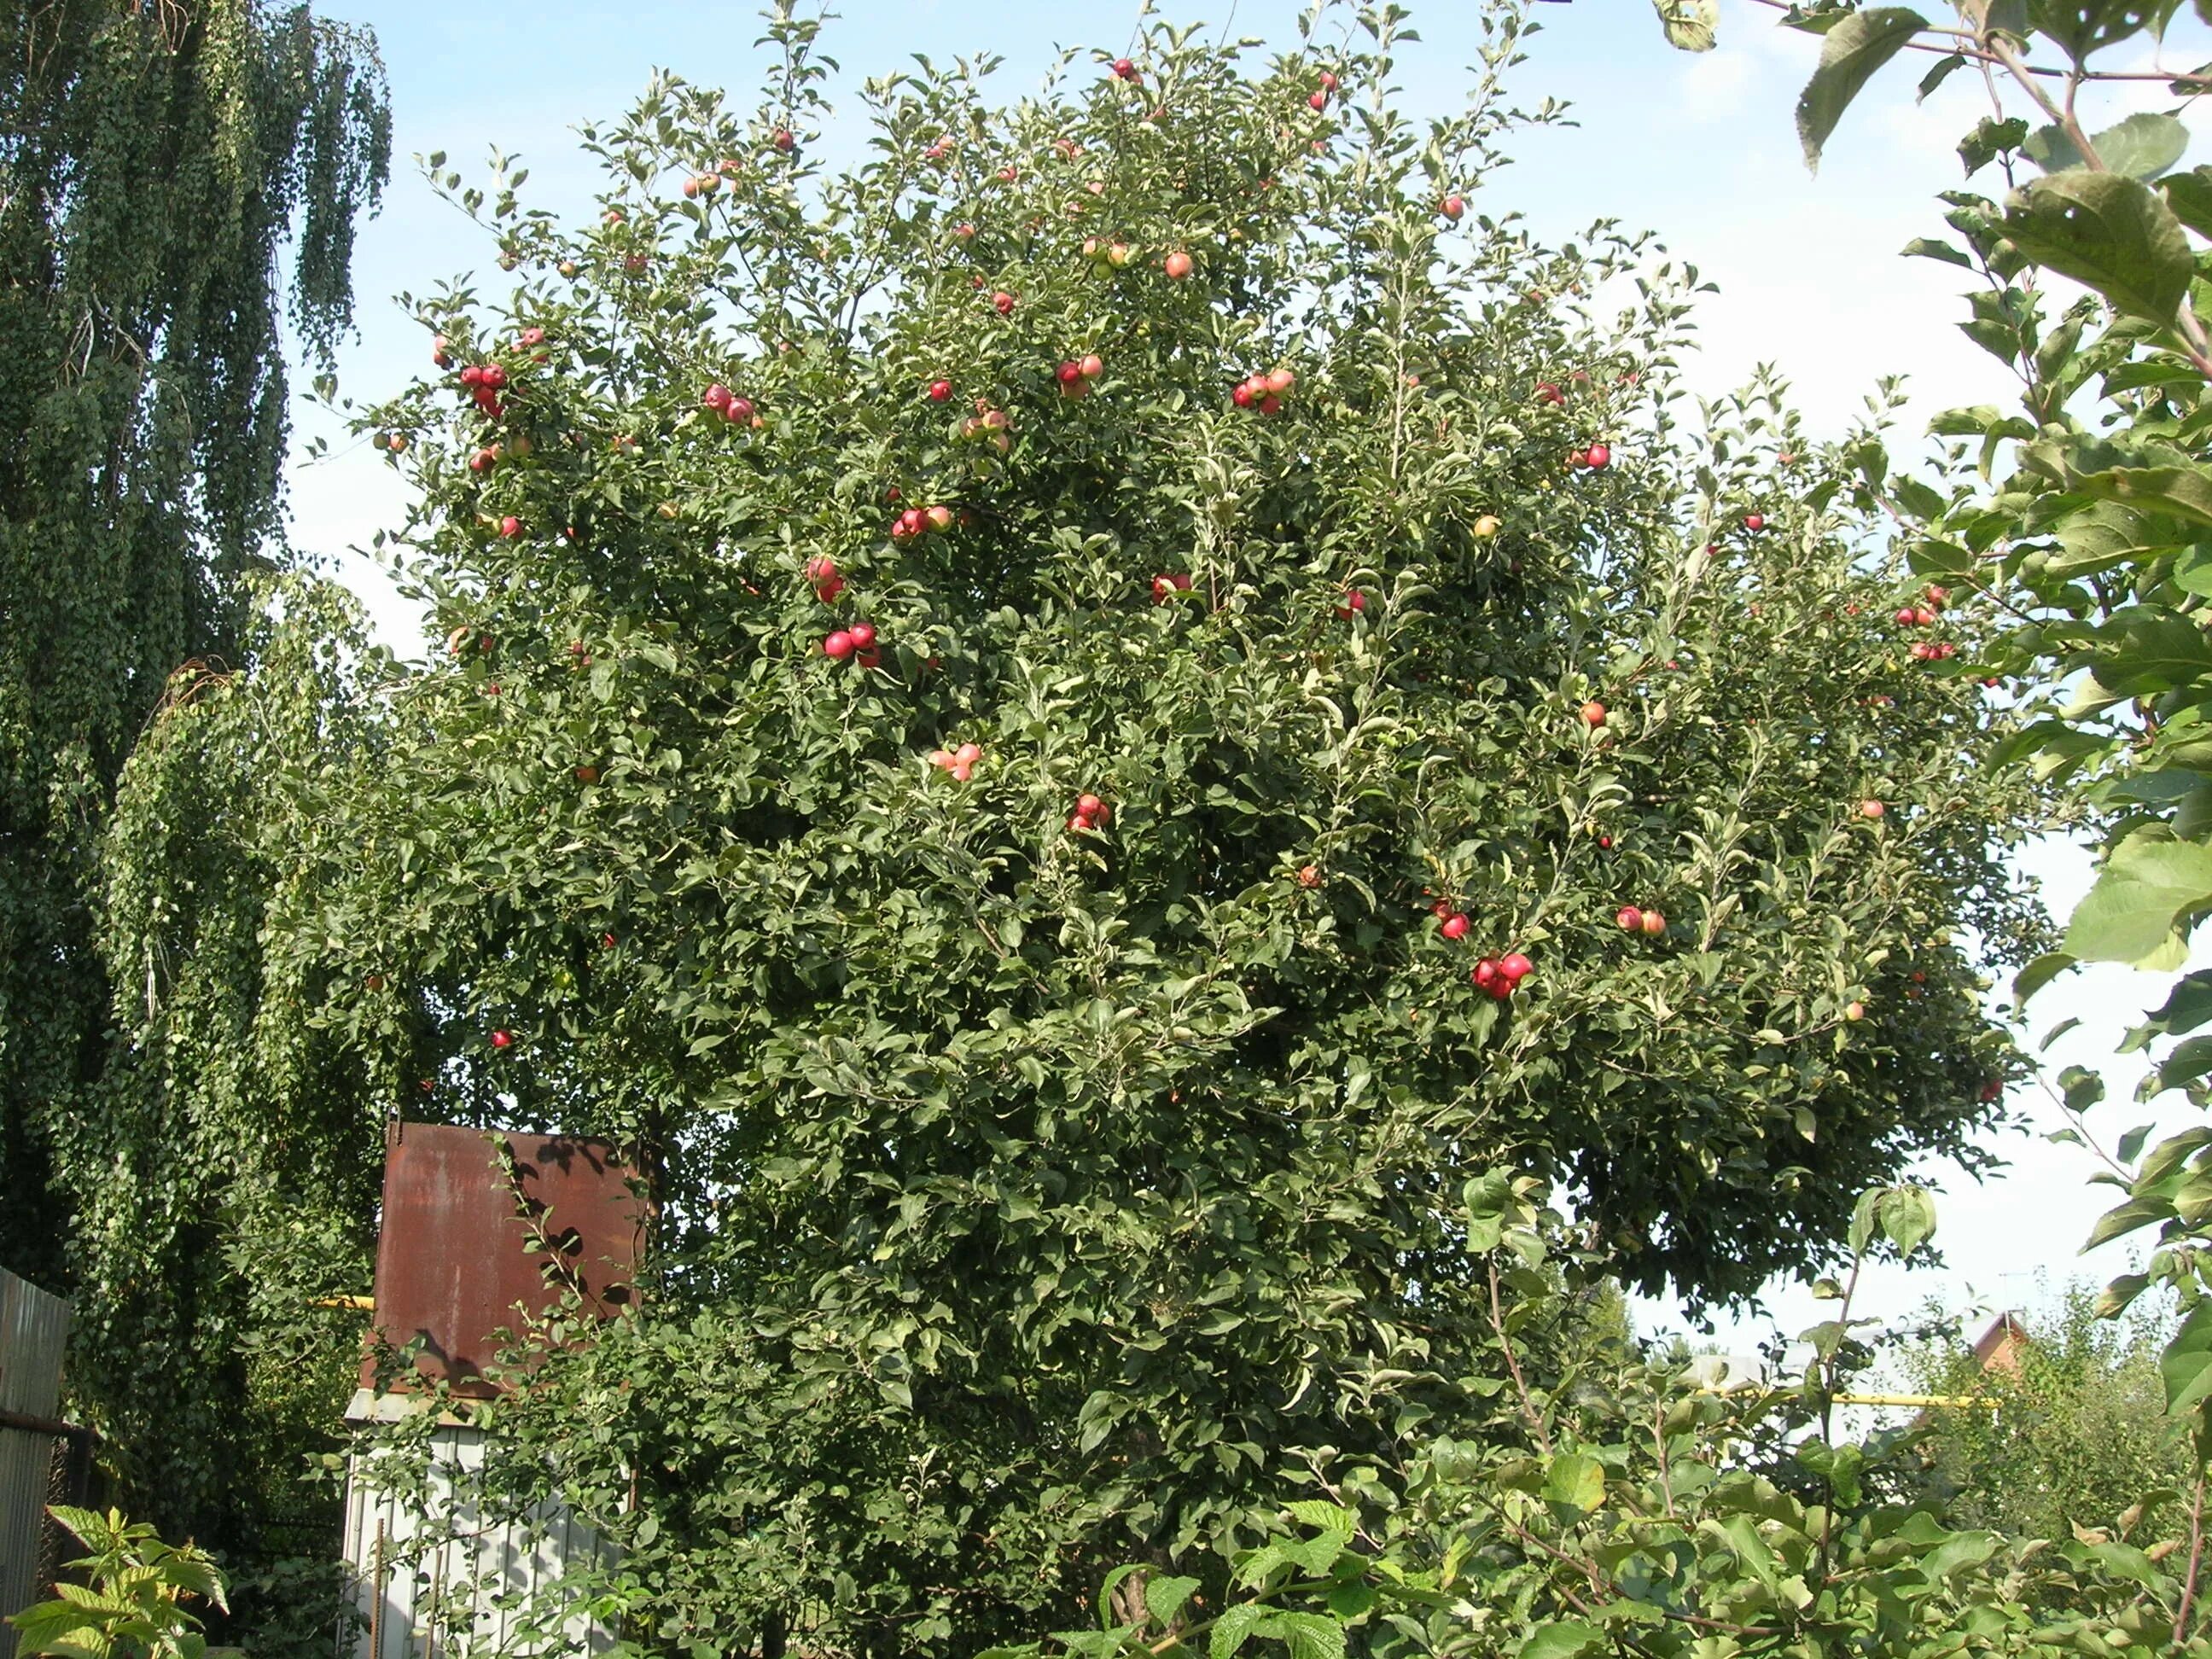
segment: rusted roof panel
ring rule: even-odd
[[[389,1134],[374,1300],[375,1331],[395,1347],[422,1339],[416,1373],[481,1396],[495,1391],[483,1374],[501,1346],[496,1333],[518,1328],[527,1315],[556,1307],[573,1287],[592,1312],[605,1318],[633,1298],[646,1207],[609,1143],[594,1139],[502,1133],[449,1126],[404,1123]],[[374,1387],[374,1359],[364,1358],[362,1387]]]

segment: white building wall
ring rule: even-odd
[[[557,1611],[558,1583],[570,1570],[607,1565],[611,1553],[594,1532],[557,1504],[540,1505],[519,1522],[487,1521],[469,1494],[470,1475],[483,1466],[484,1438],[479,1430],[447,1420],[432,1431],[428,1488],[418,1499],[380,1489],[358,1456],[349,1472],[343,1547],[361,1622],[352,1659],[483,1659],[605,1653],[613,1646],[613,1633],[582,1613],[567,1619],[557,1638],[526,1644],[521,1629],[528,1609],[541,1626]],[[408,1455],[398,1448],[368,1458]]]

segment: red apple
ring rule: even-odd
[[[1745,515],[1742,521],[1746,531],[1754,533],[1763,531],[1765,522],[1764,516],[1760,514],[1754,513]]]
[[[857,650],[867,650],[874,645],[878,632],[872,624],[862,622],[854,623],[846,632],[851,645]]]
[[[1193,261],[1187,252],[1178,250],[1168,253],[1163,263],[1164,272],[1172,280],[1180,281],[1188,276],[1193,269]]]
[[[1593,700],[1583,703],[1579,709],[1580,717],[1586,725],[1594,728],[1603,726],[1606,723],[1608,711],[1602,702]]]
[[[1318,80],[1320,86],[1325,90],[1334,91],[1340,84],[1338,78],[1333,72],[1323,70],[1319,74]]]
[[[939,403],[946,402],[951,395],[952,388],[949,380],[940,379],[931,382],[927,388],[927,395],[931,401]]]
[[[1462,218],[1465,209],[1464,198],[1457,195],[1449,195],[1443,198],[1440,205],[1440,211],[1446,219],[1455,222]]]
[[[845,629],[832,631],[823,641],[821,648],[824,655],[833,660],[842,661],[852,655],[856,647],[852,635]]]
[[[1464,937],[1469,930],[1471,924],[1469,919],[1463,914],[1455,914],[1446,917],[1441,924],[1440,932],[1443,938],[1455,941]]]
[[[1655,938],[1665,934],[1668,924],[1662,914],[1655,909],[1647,908],[1643,911],[1640,924],[1642,933],[1647,936]]]
[[[1310,107],[1317,112],[1325,110],[1328,102],[1328,93],[1318,90],[1310,94],[1308,100]]]
[[[1884,816],[1886,810],[1885,803],[1877,799],[1869,798],[1860,801],[1858,811],[1863,817],[1871,820],[1878,820]]]
[[[1132,60],[1127,58],[1120,58],[1113,61],[1111,67],[1113,74],[1118,78],[1125,82],[1135,82],[1140,79],[1140,73]]]
[[[719,383],[710,384],[702,395],[702,403],[704,407],[720,412],[726,410],[732,396],[727,387]]]
[[[1076,812],[1095,822],[1103,822],[1108,815],[1108,809],[1101,798],[1093,793],[1085,793],[1079,798],[1076,806]]]
[[[514,1039],[511,1030],[503,1028],[494,1030],[491,1035],[491,1042],[495,1048],[503,1050],[512,1046]]]
[[[1534,389],[1534,395],[1538,401],[1554,405],[1563,405],[1565,399],[1561,390],[1556,384],[1547,381],[1538,383]]]
[[[501,536],[507,538],[514,538],[521,535],[522,526],[520,520],[516,516],[509,515],[501,519],[499,528]]]
[[[1335,609],[1335,614],[1340,619],[1348,620],[1364,611],[1367,604],[1366,596],[1360,591],[1354,589],[1346,592],[1342,601]]]
[[[1016,305],[1015,296],[1005,290],[1000,290],[994,293],[991,302],[997,312],[1002,315],[1009,315]]]
[[[1635,906],[1622,907],[1616,915],[1616,923],[1623,932],[1636,933],[1642,930],[1644,921],[1643,912]]]
[[[1079,373],[1085,380],[1095,380],[1103,376],[1103,359],[1094,353],[1084,356],[1079,365]]]
[[[1499,971],[1506,977],[1516,983],[1533,973],[1533,963],[1525,954],[1516,951],[1507,955],[1498,963]]]
[[[1164,603],[1176,592],[1190,591],[1193,580],[1188,575],[1181,574],[1160,574],[1152,579],[1152,588],[1156,604]]]
[[[795,147],[795,137],[788,129],[778,127],[774,132],[771,138],[772,144],[778,151],[788,153]]]
[[[1591,471],[1602,470],[1609,465],[1610,454],[1609,447],[1606,444],[1599,443],[1589,446],[1585,453],[1585,464]]]
[[[1255,400],[1255,394],[1249,384],[1240,384],[1231,391],[1232,402],[1237,408],[1250,408]]]
[[[1272,416],[1279,413],[1282,406],[1282,401],[1280,398],[1271,393],[1261,398],[1258,406],[1261,413],[1264,416]]]

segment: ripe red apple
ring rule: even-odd
[[[857,653],[854,660],[857,665],[862,669],[872,670],[880,667],[882,661],[882,654],[879,648],[871,647]]]
[[[1666,933],[1668,925],[1663,915],[1656,909],[1645,908],[1642,914],[1640,924],[1642,933],[1648,937],[1659,937]]]
[[[856,647],[851,633],[840,629],[832,632],[823,640],[821,648],[824,655],[833,660],[842,661],[852,655]]]
[[[732,393],[726,386],[715,382],[708,386],[702,397],[702,403],[704,407],[717,412],[726,410],[732,399]]]
[[[804,568],[804,574],[808,580],[818,586],[837,579],[840,574],[838,567],[834,558],[825,555],[809,557]]]
[[[1267,374],[1265,384],[1267,392],[1279,395],[1286,394],[1295,386],[1297,376],[1288,368],[1279,368]]]
[[[1507,955],[1498,963],[1499,971],[1505,976],[1516,983],[1533,973],[1533,963],[1525,954],[1516,951]]]
[[[1585,464],[1592,471],[1602,470],[1609,465],[1610,454],[1609,447],[1606,444],[1599,443],[1589,446],[1585,455]]]
[[[1644,919],[1643,912],[1635,906],[1625,906],[1618,912],[1615,918],[1617,924],[1623,932],[1636,933],[1642,931]]]
[[[1282,406],[1281,398],[1271,393],[1261,398],[1258,406],[1261,413],[1264,416],[1272,416],[1279,413]]]
[[[1534,395],[1538,401],[1553,405],[1563,405],[1565,399],[1560,388],[1554,383],[1546,381],[1538,383],[1534,389]]]
[[[1111,67],[1114,76],[1125,82],[1135,82],[1140,79],[1140,74],[1133,62],[1127,58],[1120,58],[1113,61]]]
[[[939,403],[946,402],[951,395],[952,388],[949,380],[940,379],[931,382],[927,388],[927,395],[931,401]]]
[[[1497,959],[1486,957],[1478,962],[1471,975],[1472,982],[1486,990],[1501,976],[1501,965]]]
[[[1884,816],[1886,810],[1885,803],[1877,799],[1869,798],[1860,801],[1858,811],[1863,817],[1871,820],[1878,820]]]
[[[773,133],[771,142],[774,147],[781,152],[788,153],[795,147],[795,137],[788,129],[778,127]]]
[[[949,531],[956,521],[954,514],[949,507],[938,503],[927,509],[924,515],[925,520],[930,530],[940,533]]]
[[[1348,620],[1364,611],[1367,605],[1366,595],[1355,588],[1346,592],[1342,602],[1335,608],[1335,614],[1340,619]]]
[[[1001,316],[1010,314],[1016,304],[1015,296],[1005,290],[1000,290],[994,293],[991,303]]]
[[[955,752],[954,758],[957,764],[971,766],[980,760],[982,752],[979,745],[972,742],[960,744]]]
[[[1310,95],[1308,101],[1311,108],[1318,112],[1325,110],[1328,102],[1328,94],[1324,91],[1317,90]]]
[[[522,525],[518,517],[508,515],[501,519],[499,527],[501,536],[507,538],[514,538],[521,535]]]
[[[1501,972],[1485,988],[1493,1000],[1501,1002],[1510,1000],[1516,989],[1516,982]]]
[[[1071,816],[1067,822],[1067,828],[1073,833],[1085,833],[1092,828],[1092,820],[1079,812]]]
[[[1440,927],[1440,933],[1443,938],[1455,941],[1464,937],[1469,930],[1472,923],[1464,914],[1455,914],[1445,917]]]
[[[1844,1017],[1848,1021],[1856,1022],[1863,1019],[1867,1012],[1863,1002],[1854,1000],[1847,1006],[1844,1011]]]
[[[872,624],[861,622],[854,623],[846,632],[850,643],[856,650],[866,650],[874,646],[878,632]]]
[[[1766,520],[1761,514],[1753,513],[1745,515],[1742,520],[1746,531],[1754,533],[1763,531]]]
[[[1299,868],[1296,878],[1302,888],[1310,890],[1319,887],[1322,879],[1321,872],[1316,866],[1308,864]]]
[[[617,936],[611,932],[602,933],[601,942],[603,949],[611,950],[617,948]]]
[[[819,584],[817,588],[817,597],[824,604],[834,604],[844,590],[846,584],[841,576],[831,576]]]
[[[514,1039],[511,1031],[503,1028],[494,1030],[491,1035],[491,1041],[495,1048],[503,1050],[512,1046]]]
[[[1190,591],[1193,579],[1186,574],[1159,574],[1152,579],[1152,588],[1156,604],[1164,603],[1176,592]]]
[[[1249,384],[1240,384],[1231,391],[1232,403],[1240,409],[1251,407],[1255,400],[1255,394]]]
[[[433,356],[434,365],[442,369],[451,367],[450,343],[447,337],[440,335],[434,337]]]
[[[1602,726],[1606,724],[1608,711],[1602,702],[1593,700],[1583,702],[1579,710],[1580,717],[1586,725],[1594,728]]]
[[[1462,218],[1465,209],[1464,198],[1455,194],[1445,197],[1440,205],[1440,211],[1448,221],[1456,222]]]
[[[1104,822],[1108,815],[1108,809],[1102,799],[1094,793],[1085,793],[1079,798],[1075,809],[1078,813],[1095,822]]]
[[[1320,86],[1325,90],[1334,91],[1340,84],[1338,78],[1333,72],[1323,70],[1319,74],[1318,80]]]
[[[508,382],[507,374],[502,367],[495,363],[484,366],[481,373],[479,384],[484,388],[495,392],[505,388]]]
[[[1163,261],[1164,272],[1172,280],[1182,281],[1189,275],[1193,268],[1193,261],[1187,252],[1177,250],[1170,252]]]
[[[1080,361],[1078,366],[1082,377],[1087,380],[1095,380],[1103,376],[1103,359],[1097,354],[1086,354]]]
[[[949,769],[949,774],[956,781],[967,782],[972,775],[972,763],[956,762]]]
[[[600,774],[599,767],[586,764],[574,768],[574,775],[578,782],[586,785],[595,785],[599,780]]]

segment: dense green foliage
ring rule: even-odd
[[[52,1516],[91,1552],[70,1564],[74,1580],[65,1594],[10,1617],[23,1654],[62,1656],[65,1659],[199,1659],[209,1651],[200,1619],[189,1604],[203,1601],[226,1609],[224,1578],[206,1553],[190,1545],[173,1547],[162,1542],[149,1525],[127,1522],[119,1511],[95,1512],[58,1506]]]
[[[1886,617],[1919,590],[1874,544],[1875,500],[1802,437],[1771,387],[1692,416],[1672,372],[1697,278],[1609,228],[1558,252],[1457,206],[1495,167],[1524,21],[1504,9],[1470,108],[1423,131],[1391,107],[1395,15],[1265,64],[1158,27],[1125,76],[1093,64],[1003,109],[966,64],[871,82],[872,160],[838,176],[807,159],[823,107],[812,22],[775,17],[784,62],[756,112],[670,78],[590,143],[609,163],[602,220],[579,231],[522,209],[518,171],[462,195],[520,279],[499,306],[462,289],[421,302],[446,373],[369,415],[422,497],[397,538],[447,647],[429,665],[337,653],[299,590],[261,670],[180,695],[133,763],[108,952],[151,988],[136,1040],[167,1060],[171,1115],[264,1138],[221,1212],[242,1278],[284,1251],[280,1290],[352,1265],[348,1200],[388,1109],[611,1134],[636,1160],[661,1207],[646,1312],[544,1366],[499,1413],[512,1479],[551,1481],[624,1546],[614,1605],[647,1649],[715,1652],[807,1621],[818,1645],[958,1651],[1040,1627],[1130,1548],[1210,1577],[1323,1469],[1389,1483],[1418,1441],[1493,1392],[1494,1286],[1466,1239],[1463,1183],[1504,1159],[1561,1182],[1598,1260],[1634,1281],[1723,1297],[1842,1249],[1852,1194],[1926,1152],[1966,1156],[2016,1058],[1981,1012],[1970,939],[1997,962],[2039,948],[2039,918],[2001,862],[2038,811],[2029,786],[1958,787],[2005,728],[1972,679],[1905,650]],[[203,856],[239,873],[217,918],[173,888]],[[1534,966],[1504,997],[1470,976],[1513,951]],[[251,1310],[201,1340],[271,1340]],[[940,525],[885,537],[895,514],[938,507]],[[1633,303],[1601,321],[1586,296],[1618,287]],[[1280,369],[1277,407],[1234,388]]]
[[[65,1219],[120,1149],[73,1139],[87,1092],[131,1083],[114,1077],[109,981],[93,948],[96,844],[119,770],[173,670],[191,656],[235,658],[246,599],[240,578],[281,545],[287,386],[279,332],[285,313],[279,255],[292,240],[289,318],[310,350],[325,355],[348,316],[353,225],[382,186],[388,141],[380,70],[368,40],[308,14],[238,0],[145,6],[107,0],[0,6],[0,603],[10,622],[0,645],[0,1262],[57,1285],[81,1269],[67,1258]],[[146,1317],[173,1329],[191,1297],[184,1285],[146,1289]],[[155,1228],[173,1237],[189,1208],[163,1200]],[[148,1240],[190,1279],[183,1241]]]
[[[1959,145],[1968,178],[1999,173],[2009,189],[2001,200],[1966,190],[1946,194],[1952,239],[1917,240],[1907,250],[1972,272],[1966,334],[2020,374],[2024,395],[2016,412],[1981,406],[1940,416],[1934,430],[1950,441],[1934,480],[1893,471],[1881,450],[1867,453],[1864,483],[1884,495],[1906,531],[1914,568],[1986,594],[2017,623],[1993,641],[1992,665],[2011,675],[2036,716],[2005,750],[2100,814],[2107,831],[2098,882],[2071,918],[2063,948],[2036,963],[2017,982],[2022,1001],[2081,961],[2128,963],[2166,972],[2184,966],[2189,933],[2212,908],[2212,645],[2204,629],[2212,583],[2212,335],[2200,313],[2212,264],[2212,166],[2179,171],[2191,139],[2179,112],[2212,85],[2212,68],[2148,72],[2112,53],[2142,50],[2181,10],[2180,0],[2058,4],[2039,0],[1956,0],[1956,28],[1936,27],[1908,8],[1828,5],[1789,9],[1784,22],[1823,34],[1820,64],[1800,104],[1800,126],[1811,159],[1867,81],[1908,47],[1931,59],[1923,88],[1964,68],[1978,71],[1992,106]],[[2145,1269],[2116,1280],[2100,1305],[2116,1315],[2154,1283],[2176,1291],[2183,1319],[2160,1363],[2168,1405],[2193,1421],[2201,1454],[2212,1449],[2212,1131],[2201,1126],[2151,1146],[2148,1127],[2112,1136],[2105,1175],[2129,1194],[2093,1233],[2092,1243],[2157,1228]],[[2179,1090],[2198,1106],[2211,1103],[2212,1041],[2197,1033],[2212,1020],[2212,972],[2185,973],[2125,1046],[2154,1053],[2141,1098]],[[2175,112],[2139,111],[2093,135],[2080,113],[2085,88],[2166,79]],[[2069,1109],[2083,1115],[2105,1097],[2104,1079],[2078,1067],[2061,1078]],[[1660,0],[1672,32],[1711,21],[1704,0]],[[2086,286],[2087,295],[2057,306],[2041,282],[2046,270]],[[2193,0],[2197,17],[2212,22],[2212,3]],[[2086,1120],[2067,1139],[2093,1139]]]
[[[1984,1401],[1980,1408],[1943,1410],[1930,1415],[1919,1446],[1929,1492],[1956,1525],[1989,1528],[2015,1537],[2066,1537],[2076,1528],[2096,1529],[2139,1505],[2138,1522],[2172,1526],[2198,1469],[2182,1424],[2168,1415],[2157,1360],[2168,1328],[2143,1316],[2117,1323],[2098,1318],[2092,1291],[2070,1286],[2055,1308],[2023,1317],[2027,1340],[2014,1364],[1987,1368],[1958,1332],[1914,1345],[1902,1354],[1904,1376],[1913,1391]]]
[[[1492,1253],[1514,1310],[1494,1334],[1486,1371],[1498,1384],[1486,1404],[1416,1453],[1401,1481],[1334,1486],[1293,1507],[1291,1528],[1239,1558],[1232,1596],[1213,1596],[1191,1577],[1120,1573],[1094,1626],[1004,1654],[1233,1656],[1451,1655],[1479,1659],[1802,1659],[1814,1655],[1921,1659],[2212,1653],[2188,1514],[2132,1508],[2096,1526],[2005,1532],[1954,1522],[1936,1504],[1906,1499],[1921,1449],[1910,1434],[1853,1443],[1832,1432],[1835,1394],[1873,1352],[1845,1296],[1835,1320],[1808,1333],[1815,1354],[1802,1379],[1728,1395],[1698,1391],[1674,1368],[1631,1351],[1590,1352],[1566,1368],[1530,1364],[1522,1339],[1583,1267],[1540,1188],[1501,1174],[1469,1185],[1469,1242]],[[1910,1256],[1934,1218],[1924,1194],[1897,1188],[1867,1194],[1855,1237],[1863,1249],[1881,1240]]]

